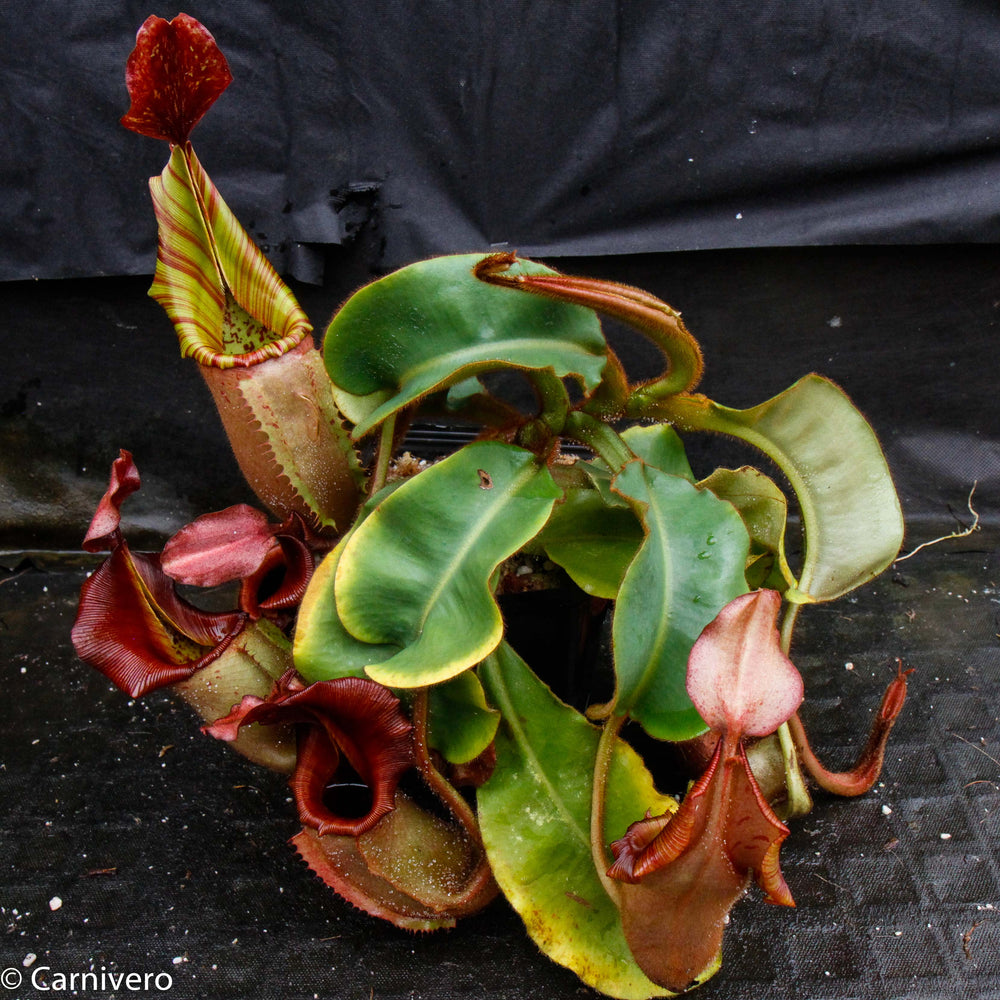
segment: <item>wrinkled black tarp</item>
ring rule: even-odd
[[[198,0],[183,6],[212,30],[230,59],[236,81],[194,134],[199,155],[233,209],[278,265],[309,281],[321,278],[324,248],[345,242],[366,227],[373,263],[392,266],[428,254],[509,244],[530,255],[581,255],[808,243],[996,241],[1000,235],[1000,7],[985,0],[814,0],[809,3],[681,0],[656,3],[579,0],[300,2]],[[117,120],[127,106],[122,70],[138,27],[150,12],[171,18],[177,11],[147,2],[0,4],[0,98],[5,136],[0,148],[0,277],[7,279],[149,273],[156,235],[144,182],[165,163],[166,147],[123,131]]]

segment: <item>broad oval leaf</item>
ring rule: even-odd
[[[531,452],[499,442],[479,442],[468,446],[407,481],[372,511],[346,542],[335,573],[334,591],[339,619],[351,635],[365,643],[397,645],[401,652],[381,663],[368,666],[367,675],[387,686],[408,688],[434,684],[456,675],[490,654],[500,640],[504,623],[489,584],[495,568],[532,538],[547,520],[555,500],[562,494],[547,469]]]
[[[296,669],[307,681],[314,682],[350,676],[363,677],[367,666],[388,659],[400,651],[400,647],[393,644],[373,644],[362,642],[346,630],[339,616],[334,591],[337,567],[347,539],[346,537],[327,555],[315,570],[299,609],[294,638],[293,657]]]
[[[632,715],[656,739],[683,740],[697,735],[706,728],[684,688],[688,658],[696,638],[727,602],[747,591],[744,572],[749,545],[747,531],[734,507],[687,481],[636,461],[628,464],[614,480],[614,488],[632,500],[646,530],[646,538],[626,574],[619,591],[612,628],[616,678],[615,713]]]
[[[550,559],[562,567],[582,590],[594,596],[611,599],[616,597],[625,572],[635,555],[644,537],[641,526],[629,504],[611,489],[611,474],[604,469],[602,463],[579,463],[595,486],[595,490],[579,489],[567,492],[565,503],[557,507],[539,538]],[[649,426],[633,426],[623,431],[622,438],[636,455],[655,468],[693,481],[694,477],[679,437],[670,425],[661,424]]]
[[[359,438],[396,411],[427,395],[464,381],[482,372],[501,368],[552,369],[557,377],[575,376],[589,393],[599,384],[607,358],[607,349],[598,319],[591,310],[490,285],[474,277],[473,269],[483,255],[458,255],[429,259],[403,268],[362,288],[335,314],[325,334],[324,356],[341,411],[355,424],[354,435]],[[519,273],[552,273],[549,269],[531,262],[518,262]]]
[[[751,409],[737,410],[721,406],[703,396],[674,397],[650,408],[650,412],[671,420],[679,429],[718,432],[739,438],[762,450],[776,463],[791,483],[800,504],[805,530],[805,550],[796,599],[810,601],[829,601],[872,579],[890,565],[902,544],[904,525],[900,505],[884,455],[870,425],[838,386],[817,374],[809,374],[778,395]]]
[[[501,710],[502,721],[496,740],[497,766],[492,776],[477,792],[478,810],[485,847],[498,884],[524,921],[531,937],[552,960],[571,969],[589,986],[622,1000],[640,1000],[669,994],[649,980],[636,965],[626,944],[616,903],[609,897],[595,869],[590,843],[591,787],[600,732],[573,709],[559,701],[505,642],[485,662],[480,670],[489,700]],[[623,834],[632,820],[650,808],[657,813],[677,809],[674,800],[658,794],[639,756],[621,740],[616,743],[609,775],[604,833],[607,842]]]
[[[310,683],[345,677],[365,677],[367,666],[383,662],[400,652],[400,647],[392,644],[370,644],[357,639],[345,629],[337,611],[334,589],[336,571],[346,538],[317,567],[299,611],[293,650],[294,663],[297,671]],[[467,763],[483,752],[494,738],[499,720],[498,714],[486,704],[481,684],[472,670],[432,687],[429,693],[428,742],[452,764]]]
[[[797,584],[785,557],[785,538],[788,502],[782,491],[767,475],[750,466],[744,466],[738,469],[718,469],[697,484],[699,489],[708,489],[718,497],[731,503],[741,515],[750,537],[750,551],[746,572],[748,585],[752,588],[764,587],[782,592]]]
[[[565,501],[556,507],[538,539],[550,559],[565,570],[577,586],[592,596],[615,599],[625,572],[643,541],[643,530],[633,511],[626,506],[609,506],[597,489],[576,488],[567,491]]]

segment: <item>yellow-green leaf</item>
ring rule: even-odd
[[[354,638],[368,644],[391,644],[401,648],[395,656],[367,668],[368,675],[385,686],[409,688],[439,683],[478,663],[498,645],[503,631],[502,618],[489,584],[495,568],[534,536],[546,521],[555,500],[562,494],[547,469],[531,452],[499,442],[481,442],[472,444],[407,481],[379,504],[352,533],[340,556],[334,588],[339,619]]]
[[[805,548],[796,601],[829,601],[872,579],[890,565],[902,544],[904,526],[901,509],[886,461],[872,427],[838,386],[817,374],[809,374],[777,396],[748,410],[725,408],[701,395],[671,397],[651,409],[657,416],[671,420],[679,429],[715,432],[734,436],[760,449],[774,461],[788,479],[799,501],[805,529]]]
[[[639,1000],[672,995],[649,980],[635,964],[625,940],[616,903],[609,897],[595,868],[590,841],[591,788],[600,732],[580,714],[557,699],[507,644],[502,644],[480,669],[488,697],[503,717],[496,741],[497,766],[491,778],[477,793],[480,822],[487,853],[498,884],[524,921],[529,934],[548,957],[576,973],[588,986],[622,1000]],[[657,814],[676,809],[675,801],[658,793],[639,756],[621,739],[615,743],[609,774],[604,832],[607,843],[623,835],[629,824],[651,810]],[[717,962],[702,977],[706,978],[718,968]]]

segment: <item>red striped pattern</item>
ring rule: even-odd
[[[178,332],[182,353],[204,365],[222,368],[249,367],[269,358],[279,357],[299,343],[313,329],[292,294],[229,209],[189,145],[177,146],[162,174],[149,182],[159,227],[158,261],[150,294],[164,308]]]

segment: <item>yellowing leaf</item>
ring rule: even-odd
[[[591,785],[600,732],[578,713],[558,700],[508,645],[502,644],[480,669],[489,700],[501,711],[503,721],[496,739],[497,765],[492,777],[477,793],[480,821],[489,860],[501,889],[525,922],[528,932],[546,955],[575,972],[584,982],[611,997],[634,1000],[670,995],[647,978],[636,965],[626,944],[617,908],[595,870],[590,843]],[[631,820],[650,809],[657,813],[677,809],[673,799],[659,795],[638,755],[622,741],[616,742],[609,774],[605,834],[607,842],[623,834]],[[706,979],[717,965],[704,973]]]

